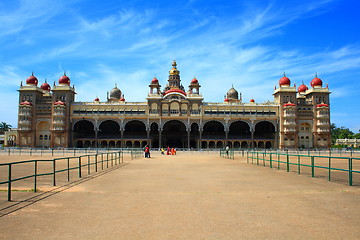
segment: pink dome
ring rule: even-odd
[[[194,77],[191,81],[191,84],[198,84],[198,80]]]
[[[254,103],[256,101],[254,99],[250,99],[250,102]]]
[[[100,101],[100,99],[99,98],[95,98],[94,101]]]
[[[154,77],[151,82],[151,84],[158,84],[159,82],[157,78],[155,77]]]
[[[295,104],[293,103],[287,103],[283,105],[285,106],[283,107],[291,106],[295,106]]]

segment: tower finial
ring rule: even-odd
[[[286,77],[285,70],[283,74],[284,76],[285,77]]]
[[[64,76],[66,76],[66,71],[64,71]]]
[[[117,88],[117,83],[115,83],[115,88]]]
[[[173,60],[173,61],[172,65],[175,69],[177,65],[176,60]]]
[[[45,83],[47,83],[47,79],[45,77]]]
[[[318,75],[316,71],[315,76],[315,78],[318,78]]]
[[[32,76],[34,76],[34,71],[32,71]]]

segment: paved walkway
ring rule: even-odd
[[[67,189],[8,215],[0,218],[0,239],[215,239],[360,239],[360,189],[323,180],[244,163],[238,160],[221,159],[216,155],[192,155],[181,153],[176,156],[162,156],[156,155],[150,159],[141,159],[133,160],[127,165]]]

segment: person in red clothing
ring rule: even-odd
[[[170,155],[170,147],[168,145],[167,150],[167,155]]]
[[[145,153],[145,158],[150,158],[150,149],[148,145],[147,144],[144,151]]]

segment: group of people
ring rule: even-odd
[[[168,146],[167,148],[166,155],[176,155],[176,148],[171,148]],[[146,158],[150,158],[150,148],[147,144],[144,148],[145,159]],[[161,148],[161,154],[164,155],[165,155],[165,151],[164,148]]]
[[[171,148],[168,146],[167,148],[166,155],[176,155],[176,148]],[[164,155],[165,155],[165,151],[164,148],[161,148],[161,154]]]

